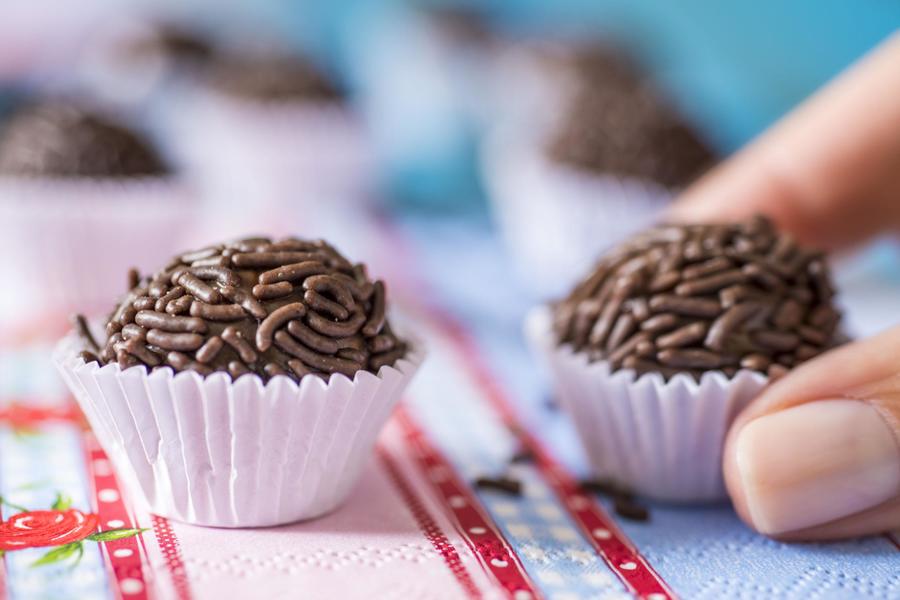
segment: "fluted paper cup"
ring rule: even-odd
[[[139,178],[119,180],[69,179],[32,179],[2,178],[0,182],[0,247],[7,259],[0,263],[0,277],[12,284],[2,301],[18,315],[45,312],[91,312],[108,306],[127,289],[126,274],[131,267],[147,270],[158,268],[182,244],[195,215],[195,199],[186,187],[168,178]]]
[[[393,366],[382,367],[377,374],[358,372],[352,380],[343,375],[333,375],[327,382],[311,374],[297,382],[279,375],[264,384],[257,375],[245,375],[234,381],[222,372],[204,378],[195,372],[174,373],[169,367],[148,372],[142,365],[122,371],[116,364],[85,363],[78,355],[80,341],[71,334],[57,346],[54,362],[85,413],[105,451],[136,495],[155,514],[197,525],[223,527],[254,527],[273,526],[313,518],[331,512],[346,499],[372,450],[378,434],[424,357],[419,343]]]
[[[375,156],[362,121],[347,107],[339,102],[304,100],[290,102],[274,101],[270,102],[236,99],[210,90],[197,92],[185,100],[185,109],[173,117],[175,151],[197,174],[210,199],[204,220],[220,239],[223,232],[237,234],[256,229],[280,233],[304,233],[326,236],[333,220],[348,210],[368,203],[373,196]]]
[[[549,369],[561,406],[570,414],[595,475],[613,480],[642,495],[655,499],[678,502],[710,502],[727,497],[722,474],[722,451],[727,430],[736,416],[768,384],[768,378],[758,373],[743,369],[729,379],[720,371],[703,373],[699,383],[687,374],[677,374],[666,381],[657,372],[639,376],[632,370],[611,371],[608,363],[601,361],[590,363],[584,353],[575,352],[569,345],[558,346],[553,332],[550,309],[542,306],[529,314],[526,323],[526,334],[534,349]]]
[[[501,126],[487,140],[482,157],[486,184],[495,220],[512,258],[519,278],[531,291],[544,298],[556,297],[568,290],[605,250],[654,222],[672,198],[672,192],[652,182],[603,174],[593,174],[554,162],[547,157],[541,135],[526,135]]]

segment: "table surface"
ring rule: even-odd
[[[100,529],[143,528],[140,534],[116,540],[82,542],[83,556],[62,556],[50,564],[34,565],[50,548],[7,551],[0,563],[0,599],[65,598],[544,598],[555,600],[583,598],[900,598],[900,542],[896,533],[830,544],[782,544],[754,534],[739,521],[728,505],[693,507],[650,504],[650,521],[637,523],[617,516],[606,499],[580,491],[576,482],[587,470],[568,418],[552,407],[545,378],[529,354],[521,333],[522,317],[535,302],[511,278],[508,260],[486,222],[470,219],[378,219],[353,231],[341,244],[349,255],[370,257],[372,271],[387,279],[402,314],[427,343],[428,358],[405,400],[384,431],[368,468],[346,504],[330,515],[311,522],[270,529],[230,530],[197,528],[148,514],[130,499],[54,374],[48,355],[62,327],[53,319],[3,334],[0,350],[0,493],[4,520],[23,509],[48,509],[62,496],[78,509],[98,515]],[[849,331],[862,336],[895,323],[900,277],[892,268],[890,244],[881,244],[839,264]],[[474,478],[509,474],[523,483],[522,495],[476,488]],[[533,460],[510,464],[511,456],[528,449]]]

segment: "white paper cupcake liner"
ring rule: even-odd
[[[557,296],[567,291],[604,251],[634,233],[652,224],[671,200],[672,192],[650,182],[607,175],[594,175],[555,163],[546,157],[541,135],[522,135],[501,126],[487,140],[483,155],[485,179],[495,219],[522,281],[533,292],[544,298]]]
[[[342,375],[333,376],[326,382],[315,376],[305,376],[298,384],[285,376],[274,377],[266,384],[256,375],[246,375],[234,381],[222,372],[205,378],[194,372],[175,373],[167,368],[148,371],[143,365],[122,371],[117,365],[86,364],[77,355],[81,348],[78,338],[71,334],[58,345],[53,360],[85,413],[100,442],[129,486],[153,513],[197,525],[223,527],[258,527],[279,525],[320,516],[338,507],[349,494],[369,456],[382,427],[425,356],[417,340],[407,357],[377,373],[358,372],[352,380]]]
[[[211,91],[198,91],[185,100],[183,110],[173,117],[173,151],[197,173],[209,199],[204,220],[217,235],[241,235],[249,231],[266,231],[275,234],[314,234],[321,237],[324,228],[335,215],[370,201],[374,184],[374,153],[362,122],[345,106],[336,102],[256,102],[233,99]]]
[[[758,373],[743,369],[730,379],[721,372],[705,372],[698,383],[688,374],[677,374],[666,382],[660,374],[646,374],[638,378],[633,370],[621,370],[611,373],[607,362],[589,363],[585,354],[574,352],[570,346],[558,346],[553,333],[549,308],[534,309],[526,320],[526,334],[533,347],[548,367],[561,405],[570,414],[595,475],[616,481],[644,496],[673,502],[708,502],[727,497],[722,474],[722,451],[727,430],[736,416],[768,384],[768,378]]]
[[[18,315],[52,311],[67,312],[80,311],[89,313],[112,306],[115,299],[127,291],[126,275],[129,268],[136,267],[143,271],[159,269],[176,249],[182,245],[196,215],[196,205],[189,190],[175,181],[159,178],[125,180],[35,179],[0,178],[0,248],[6,258],[0,262],[0,275],[9,285],[0,302]]]

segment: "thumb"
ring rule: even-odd
[[[880,232],[900,229],[900,115],[900,104],[896,100],[900,92],[900,32],[891,36],[879,47],[744,149],[686,190],[667,215],[672,220],[704,222],[742,219],[758,213],[765,214],[804,243],[823,249],[833,249],[852,246]]]
[[[770,387],[739,416],[728,434],[724,457],[724,471],[728,489],[741,518],[762,534],[789,540],[833,539],[884,532],[900,527],[900,349],[900,326],[873,338],[840,347],[792,370],[789,374]]]

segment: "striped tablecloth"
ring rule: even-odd
[[[0,549],[17,519],[37,511],[83,515],[86,538],[63,545],[7,549],[0,564],[0,599],[115,598],[395,598],[399,599],[530,598],[900,598],[900,545],[893,534],[826,545],[786,545],[760,537],[742,525],[728,506],[686,507],[652,505],[648,522],[629,521],[616,516],[607,499],[584,492],[576,483],[586,472],[570,423],[547,402],[547,387],[521,340],[520,321],[528,302],[511,281],[501,251],[485,226],[386,222],[382,218],[354,236],[347,254],[371,257],[373,271],[387,279],[401,311],[428,344],[428,361],[381,437],[374,457],[348,502],[334,513],[312,522],[271,529],[231,530],[197,528],[150,515],[134,504],[57,379],[47,356],[61,327],[53,318],[4,336],[0,361],[0,510]],[[477,477],[507,475],[523,483],[521,496],[474,486]],[[510,462],[514,455],[527,455],[530,460]]]

